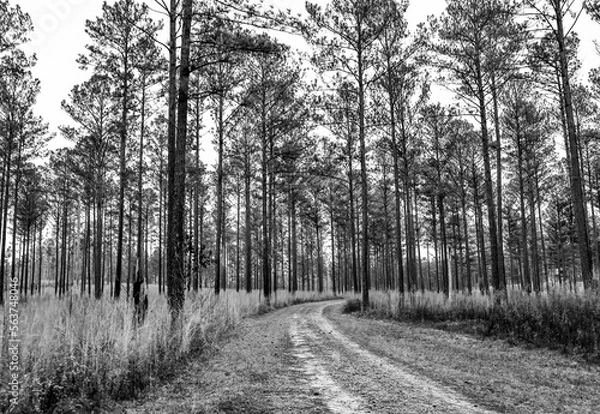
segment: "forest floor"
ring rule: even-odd
[[[298,305],[246,319],[229,334],[219,351],[194,361],[173,380],[147,394],[142,400],[127,403],[123,411],[130,414],[158,413],[412,413],[599,413],[600,400],[600,367],[545,349],[528,349],[511,345],[502,340],[482,339],[461,333],[444,331],[425,326],[357,317],[341,313],[342,300]]]

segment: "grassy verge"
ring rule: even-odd
[[[420,323],[427,322],[444,329],[451,329],[508,339],[512,342],[529,344],[581,355],[592,361],[600,362],[600,292],[588,292],[577,294],[561,291],[555,291],[547,293],[529,295],[519,292],[511,292],[506,296],[454,294],[451,300],[440,294],[430,292],[406,294],[402,299],[397,292],[371,292],[371,314],[375,316]],[[351,310],[357,307],[357,303],[350,303],[346,306]]]
[[[186,299],[181,326],[175,331],[171,328],[170,317],[165,297],[154,294],[150,297],[149,311],[143,326],[136,328],[132,318],[133,310],[131,304],[123,300],[117,301],[107,298],[99,300],[75,296],[59,300],[50,295],[21,302],[19,306],[19,365],[20,378],[19,403],[12,412],[18,413],[55,412],[90,412],[113,401],[134,398],[151,384],[156,384],[173,373],[179,363],[189,357],[216,346],[223,333],[244,317],[262,312],[259,293],[245,293],[227,292],[216,297],[209,290],[196,294],[189,294]],[[297,292],[294,296],[281,291],[270,301],[273,309],[305,301],[322,300],[328,296],[309,292]],[[0,412],[8,412],[10,396],[4,384],[0,389]],[[5,355],[6,343],[3,343],[1,381],[8,385],[10,373]],[[6,332],[3,318],[0,332]]]

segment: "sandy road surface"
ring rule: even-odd
[[[510,346],[501,341],[483,341],[467,336],[392,322],[363,319],[340,313],[341,301],[299,305],[245,320],[225,342],[222,349],[208,360],[197,360],[175,380],[147,396],[144,402],[129,405],[127,413],[417,413],[598,413],[600,405],[600,369],[577,363],[557,353],[544,350],[526,350]]]

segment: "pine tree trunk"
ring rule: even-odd
[[[358,65],[358,84],[359,106],[359,127],[360,157],[361,169],[360,174],[361,178],[362,224],[362,296],[361,309],[364,311],[369,308],[369,291],[370,287],[369,264],[368,209],[368,187],[366,157],[366,138],[365,115],[365,93],[362,43],[358,40],[358,55],[357,59]]]
[[[440,253],[438,237],[437,226],[437,212],[436,197],[432,193],[431,198],[432,226],[433,238],[435,257],[435,266],[436,286],[436,290],[438,294],[440,291],[440,280],[439,276],[440,272]]]
[[[12,150],[14,138],[14,128],[12,123],[9,123],[8,128],[8,132],[6,162],[6,167],[3,172],[2,203],[1,207],[2,217],[1,237],[0,260],[0,305],[4,303],[5,276],[6,274],[6,251],[8,214],[9,204],[9,199],[10,183],[12,163]]]
[[[37,282],[38,294],[41,295],[42,293],[42,286],[41,282],[42,278],[42,267],[44,254],[43,250],[42,239],[43,226],[40,226],[39,233],[38,241],[39,245],[39,250],[40,254],[38,264],[38,284]]]
[[[336,268],[335,264],[336,256],[335,252],[336,252],[335,234],[334,227],[333,196],[332,192],[330,187],[330,226],[331,248],[331,270],[332,292],[336,296],[338,289],[338,284],[336,284]]]
[[[215,294],[219,295],[221,288],[222,258],[221,252],[223,236],[222,232],[223,228],[223,162],[224,140],[224,125],[223,112],[224,98],[219,94],[217,106],[217,121],[218,145],[217,156],[218,154],[217,169],[217,182],[216,191],[217,199],[215,232],[216,230],[215,255],[215,267],[214,290]]]
[[[527,234],[527,224],[525,208],[524,180],[523,176],[522,155],[522,146],[520,142],[517,143],[518,157],[518,171],[519,193],[520,212],[521,222],[521,239],[522,261],[523,270],[522,273],[525,285],[524,288],[529,294],[531,291],[531,280],[529,262]],[[519,130],[516,135],[520,136]]]
[[[240,230],[241,196],[241,184],[238,177],[237,190],[237,195],[236,199],[237,203],[236,234],[236,258],[235,262],[236,268],[236,292],[239,292],[241,287],[241,282],[240,251]]]
[[[446,296],[449,296],[450,292],[449,270],[447,240],[445,219],[444,196],[442,193],[438,194],[437,204],[439,211],[439,216],[441,239],[441,251],[442,259],[441,263],[442,271],[442,278],[443,290]]]
[[[500,125],[498,106],[498,93],[495,76],[493,74],[492,77],[493,114],[496,137],[496,163],[497,167],[496,184],[497,210],[498,234],[497,233],[498,247],[498,271],[501,285],[506,287],[506,279],[504,258],[503,235],[503,217],[502,210],[503,206],[502,197],[503,188],[502,183],[502,151]]]
[[[250,293],[252,290],[252,250],[251,217],[251,191],[250,184],[251,186],[250,162],[247,155],[245,165],[245,172],[244,176],[245,182],[245,218],[244,222],[245,226],[245,270],[244,268],[245,276],[246,293]]]
[[[543,224],[542,219],[541,201],[539,184],[539,180],[536,174],[536,185],[537,199],[540,200],[537,205],[538,207],[539,233],[541,244],[542,256],[542,260],[546,285],[546,290],[549,290],[550,285],[549,282],[549,274],[548,267],[547,254],[545,242],[545,233]]]
[[[67,243],[68,205],[68,201],[65,196],[63,208],[62,236],[61,249],[61,271],[60,276],[59,297],[66,293],[67,262]],[[65,190],[64,188],[66,195],[66,187]]]
[[[395,215],[395,234],[396,254],[397,276],[397,287],[402,296],[404,293],[404,277],[402,253],[402,239],[401,216],[400,174],[399,167],[399,160],[397,140],[396,123],[394,97],[390,92],[389,96],[390,129],[391,151],[393,160]],[[388,84],[391,85],[391,73],[388,77]]]
[[[262,160],[261,165],[262,205],[262,271],[263,293],[266,307],[270,307],[271,283],[270,278],[271,274],[270,243],[270,223],[268,211],[268,170],[269,170],[267,130],[266,97],[263,89],[262,101],[261,126]]]
[[[125,48],[123,52],[124,66],[122,92],[122,108],[120,124],[120,139],[119,162],[119,178],[120,176],[118,207],[119,210],[117,240],[116,268],[114,284],[114,296],[117,300],[120,296],[122,275],[122,266],[123,246],[125,189],[127,185],[126,155],[128,117],[129,79],[128,81],[129,69],[129,45],[126,38]]]
[[[192,0],[183,0],[182,10],[181,55],[178,97],[176,102],[175,97],[177,90],[175,83],[176,46],[176,0],[171,0],[170,23],[169,102],[169,119],[168,142],[169,151],[168,168],[168,188],[169,192],[168,209],[167,271],[168,301],[174,322],[178,321],[180,313],[183,308],[185,297],[184,251],[185,245],[184,223],[185,217],[185,155],[187,131],[188,90],[189,88]],[[177,116],[174,115],[177,106]]]
[[[288,242],[287,246],[288,266],[288,292],[292,292],[292,286],[293,288],[292,279],[292,270],[293,266],[292,261],[293,260],[292,255],[292,207],[291,209],[292,201],[292,195],[291,184],[288,184],[288,194],[287,225],[288,229],[287,236]]]
[[[351,270],[352,274],[353,288],[355,293],[360,291],[358,276],[357,240],[355,220],[356,212],[355,214],[354,177],[352,153],[350,151],[349,160],[349,170],[348,174],[349,184],[350,213],[350,224],[351,242],[352,266]]]
[[[158,223],[158,291],[160,296],[163,292],[163,207],[164,203],[163,201],[164,197],[163,184],[163,158],[164,157],[160,156],[159,174],[159,195],[158,200],[159,200]],[[162,147],[160,150],[162,156]]]
[[[57,206],[56,216],[55,221],[55,231],[54,238],[55,236],[54,245],[55,249],[54,254],[54,293],[56,297],[58,295],[59,281],[59,252],[60,226],[61,210],[59,206]]]
[[[146,80],[144,74],[142,80],[141,114],[138,168],[138,185],[137,238],[137,273],[134,277],[133,290],[133,298],[136,317],[138,322],[142,322],[145,316],[144,299],[142,290],[144,282],[144,268],[143,264],[144,250],[144,233],[143,196],[143,161],[144,149],[145,127],[145,119],[146,113],[145,109],[146,101]]]
[[[103,265],[102,267],[103,251],[103,215],[102,211],[103,207],[102,197],[101,193],[103,189],[99,189],[96,198],[96,206],[95,210],[96,218],[95,245],[94,246],[95,250],[94,265],[94,295],[96,299],[100,299],[102,296]]]
[[[467,202],[466,199],[467,195],[465,190],[463,186],[461,193],[461,203],[463,228],[465,248],[466,264],[466,272],[467,286],[469,294],[473,293],[472,292],[471,264],[470,257],[471,259],[469,240],[468,227],[466,207]],[[463,183],[465,182],[461,180]]]
[[[319,293],[322,293],[324,289],[323,265],[322,253],[320,225],[317,221],[316,226],[316,234],[317,256],[317,288]],[[318,216],[317,219],[318,221]]]
[[[415,231],[413,219],[410,178],[408,154],[408,138],[405,127],[404,108],[402,107],[400,111],[401,116],[400,121],[401,129],[403,172],[403,181],[406,237],[406,251],[407,259],[406,280],[408,291],[412,293],[415,289],[417,279],[415,245]]]
[[[17,217],[18,205],[18,192],[20,184],[21,176],[21,171],[22,143],[21,138],[18,143],[14,188],[13,199],[13,216],[12,221],[13,225],[12,238],[12,256],[11,273],[10,277],[12,281],[15,277],[16,261],[16,241],[17,231],[16,231],[18,223]]]
[[[35,287],[36,265],[36,253],[37,244],[36,246],[37,238],[37,222],[36,222],[33,229],[32,252],[31,274],[30,295],[32,296],[34,295]]]
[[[292,194],[291,208],[292,214],[291,218],[292,232],[292,260],[293,264],[292,269],[292,292],[296,292],[298,289],[298,260],[297,237],[297,224],[296,213],[295,198]]]
[[[482,152],[484,164],[484,181],[486,202],[487,206],[491,261],[492,275],[492,284],[495,291],[504,289],[500,279],[499,269],[497,221],[496,220],[496,209],[494,201],[489,149],[489,140],[487,124],[487,118],[485,106],[485,97],[480,62],[478,59],[476,63],[478,96],[480,117]]]
[[[534,196],[532,187],[528,190],[529,206],[530,210],[531,232],[531,245],[532,255],[531,259],[532,263],[532,272],[534,287],[535,290],[538,294],[541,290],[541,284],[539,268],[539,254],[537,236],[537,231],[535,207]]]
[[[199,235],[199,205],[201,172],[200,171],[200,152],[199,154],[200,142],[201,117],[200,108],[200,100],[199,96],[196,100],[195,123],[195,163],[196,175],[194,183],[193,212],[193,237],[194,241],[193,246],[193,256],[194,260],[193,269],[193,277],[192,288],[194,292],[198,292],[199,286],[200,258],[201,250]]]
[[[570,166],[571,179],[570,183],[572,200],[574,211],[582,276],[584,288],[588,289],[591,284],[593,272],[593,266],[589,242],[587,218],[584,206],[584,201],[577,138],[573,113],[573,109],[568,66],[566,53],[565,38],[562,15],[562,1],[554,1],[556,21],[557,25],[555,33],[557,39],[559,50],[559,58],[564,107],[566,118],[569,147],[568,152],[568,159]]]
[[[129,301],[131,291],[132,273],[132,268],[131,270],[132,262],[132,239],[133,227],[132,218],[133,214],[128,214],[128,229],[127,252],[127,276],[126,293],[126,297]],[[118,267],[118,258],[117,256],[117,269]],[[131,201],[130,203],[130,211],[131,209]]]

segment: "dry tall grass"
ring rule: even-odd
[[[407,294],[403,297],[397,292],[371,292],[371,311],[380,316],[408,321],[429,321],[433,322],[466,321],[478,323],[480,334],[507,337],[512,340],[527,342],[539,346],[582,354],[591,359],[600,361],[600,291],[590,291],[575,293],[564,290],[557,289],[537,294],[529,294],[519,291],[509,291],[507,295],[482,295],[479,291],[472,294],[456,293],[450,298],[434,292],[419,292]]]
[[[97,300],[86,297],[73,296],[59,300],[49,295],[22,301],[19,306],[20,366],[21,380],[19,406],[22,412],[47,412],[58,406],[76,406],[90,409],[108,399],[121,399],[133,397],[148,385],[173,372],[173,368],[182,358],[214,346],[223,333],[246,316],[258,313],[261,299],[259,291],[248,294],[227,291],[217,297],[209,290],[188,294],[183,312],[181,328],[173,332],[166,298],[151,292],[148,315],[142,327],[135,327],[132,305],[124,300],[117,301],[107,298]],[[272,307],[280,307],[303,301],[320,300],[328,295],[309,292],[298,292],[293,296],[285,292],[279,292],[271,301]],[[0,392],[0,409],[4,412],[8,406],[8,396],[4,386]],[[8,384],[6,361],[2,361],[1,381]],[[5,331],[4,320],[0,328]]]

